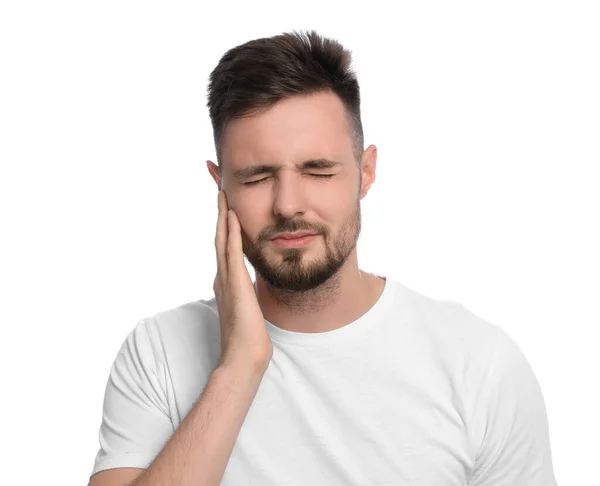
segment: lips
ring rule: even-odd
[[[275,236],[273,239],[279,239],[279,238],[288,240],[300,238],[305,236],[314,235],[313,233],[307,232],[299,232],[295,233],[283,233]]]

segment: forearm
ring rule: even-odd
[[[219,486],[243,423],[256,394],[264,373],[240,368],[220,366],[213,371],[201,396],[156,458],[132,486]]]

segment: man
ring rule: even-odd
[[[427,298],[395,280],[358,269],[356,246],[361,227],[360,203],[376,178],[376,147],[363,148],[359,85],[350,67],[351,55],[341,45],[312,31],[250,41],[227,52],[210,76],[208,108],[213,126],[218,165],[208,160],[208,171],[217,184],[219,214],[215,239],[218,268],[212,299],[192,302],[141,320],[128,336],[114,362],[107,385],[99,447],[89,485],[300,485],[506,485],[555,486],[546,413],[542,393],[531,368],[515,342],[499,327],[481,319],[458,303]],[[256,271],[256,281],[252,283],[243,263],[244,254]]]

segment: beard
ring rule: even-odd
[[[308,246],[297,248],[269,248],[272,244],[267,236],[260,236],[257,242],[251,241],[242,229],[242,244],[244,253],[255,271],[271,288],[286,292],[303,292],[316,289],[327,282],[336,275],[356,246],[361,230],[361,216],[360,199],[357,199],[354,210],[350,216],[346,219],[337,235],[332,235],[328,228],[311,225],[299,220],[280,220],[269,235],[285,232],[308,231],[319,235]],[[320,249],[323,243],[325,247],[323,256]],[[308,256],[309,252],[319,254],[315,256]],[[270,252],[278,254],[269,257]]]

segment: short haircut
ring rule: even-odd
[[[296,95],[330,91],[338,96],[346,109],[349,131],[353,141],[353,153],[359,165],[362,157],[364,140],[360,111],[360,92],[356,75],[351,68],[352,54],[337,41],[321,36],[314,31],[295,31],[270,37],[251,40],[227,51],[209,76],[207,104],[212,125],[219,172],[222,173],[222,146],[225,129],[229,121],[262,113],[281,100]]]

